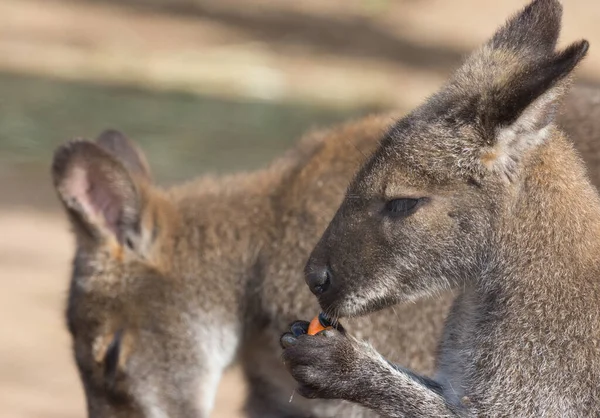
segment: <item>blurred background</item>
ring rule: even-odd
[[[83,395],[71,357],[69,339],[63,323],[63,310],[73,243],[47,175],[54,147],[71,137],[95,137],[103,128],[118,128],[140,143],[147,154],[156,178],[165,185],[200,174],[259,168],[292,145],[305,131],[385,109],[409,110],[436,89],[470,50],[484,41],[506,17],[525,4],[524,0],[485,1],[473,0],[134,0],[0,0],[0,279],[3,287],[0,293],[0,415],[8,417],[81,417],[85,415]],[[565,4],[563,44],[584,37],[591,41],[591,52],[578,72],[580,81],[600,83],[600,3],[596,0],[567,0]],[[226,374],[217,401],[214,417],[237,417],[244,389],[236,369]]]

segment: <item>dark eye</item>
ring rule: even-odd
[[[121,347],[122,331],[120,330],[115,333],[112,341],[109,345],[105,354],[104,363],[104,371],[105,375],[108,380],[114,380],[117,370],[120,355]]]
[[[133,241],[131,237],[126,237],[125,243],[127,247],[131,250],[135,250]]]
[[[389,214],[400,217],[405,217],[411,215],[417,208],[421,200],[422,199],[408,198],[401,198],[388,201],[385,206],[385,211]]]

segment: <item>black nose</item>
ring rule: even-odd
[[[326,267],[313,267],[310,271],[306,276],[306,282],[314,295],[320,295],[327,291],[331,284],[331,280],[332,276],[330,270]]]

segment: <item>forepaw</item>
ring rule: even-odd
[[[328,398],[347,399],[356,389],[360,376],[360,346],[354,339],[346,335],[342,328],[328,328],[315,335],[307,335],[308,321],[297,321],[292,324],[289,332],[283,334],[280,341],[284,349],[283,360],[286,367],[299,384],[298,393],[307,398]]]

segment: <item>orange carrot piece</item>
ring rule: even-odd
[[[312,319],[312,320],[309,325],[308,329],[307,334],[312,336],[326,329],[331,328],[331,326],[326,327],[322,325],[319,319],[319,314]]]

